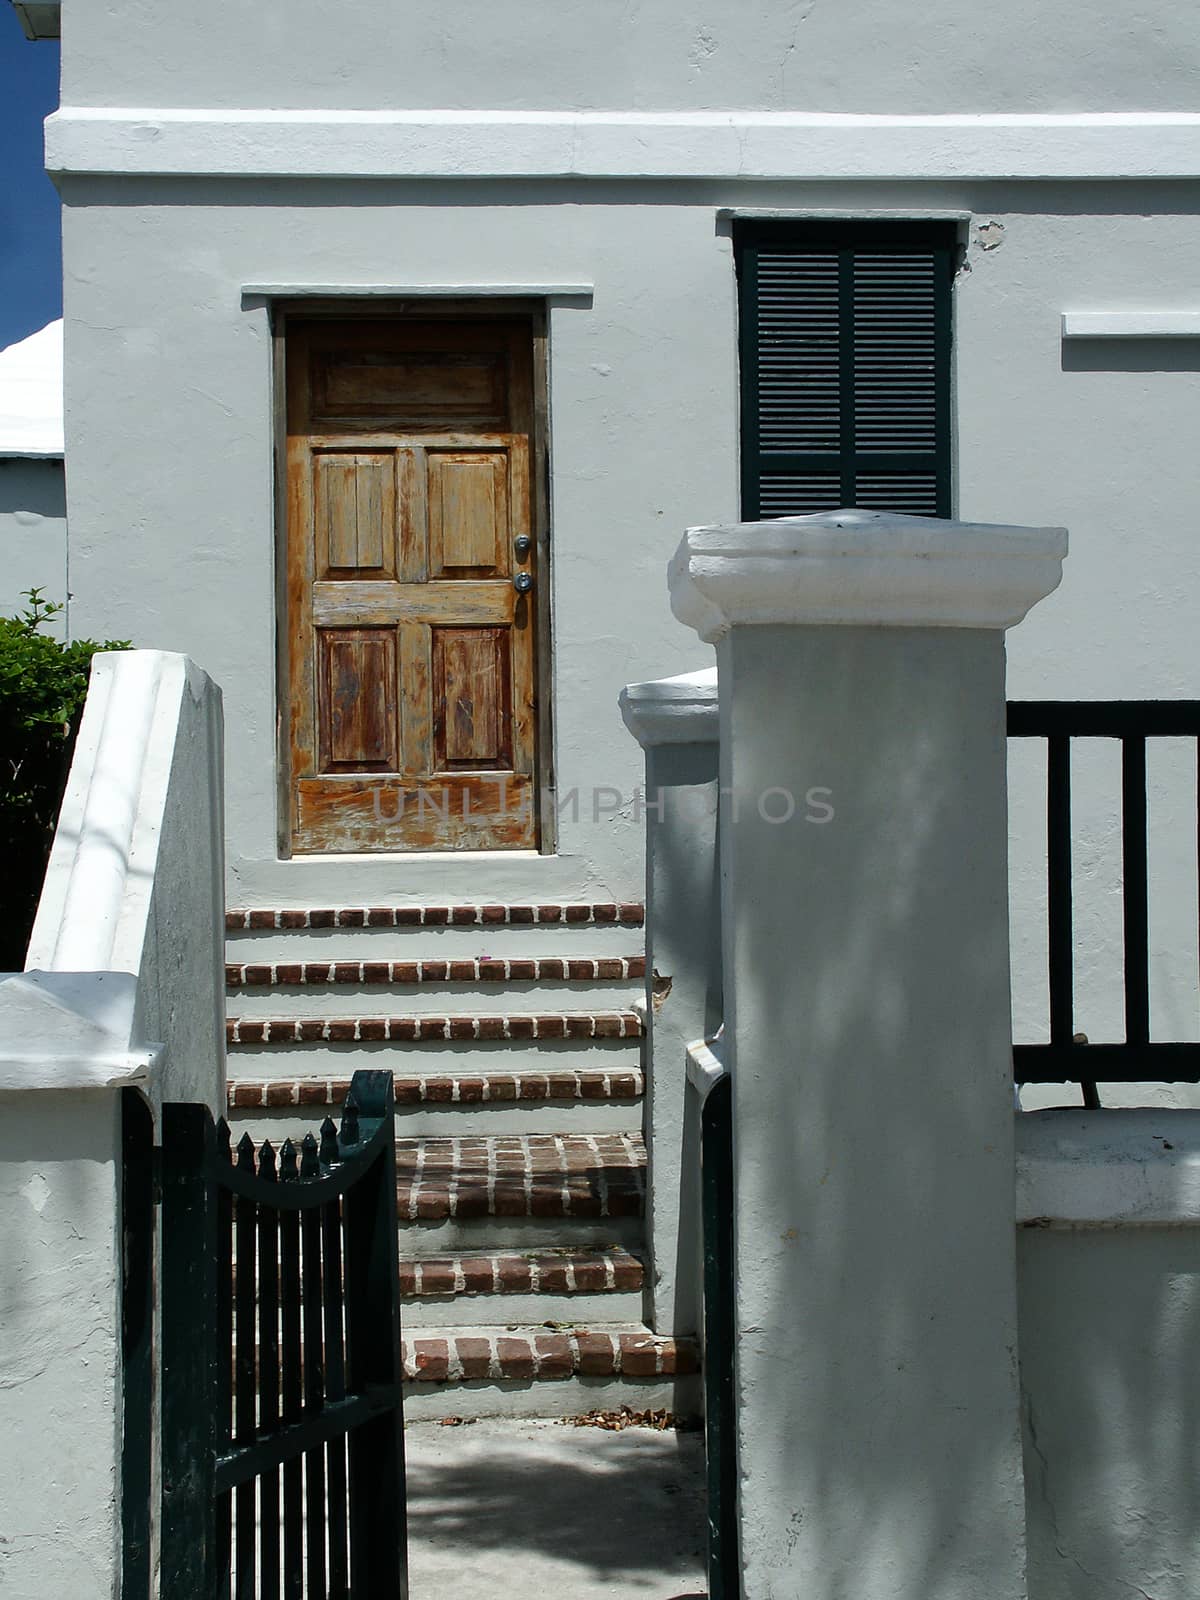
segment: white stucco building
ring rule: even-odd
[[[224,685],[229,729],[230,894],[240,903],[318,903],[429,896],[636,898],[642,869],[631,805],[637,754],[611,709],[621,683],[703,664],[670,617],[660,572],[683,524],[735,517],[746,463],[739,443],[738,266],[752,218],[761,245],[827,254],[846,218],[899,226],[953,257],[939,378],[947,396],[937,444],[946,512],[982,519],[1063,523],[1078,531],[1072,579],[1014,643],[1011,689],[1016,696],[1183,695],[1195,688],[1190,598],[1197,575],[1197,311],[1194,271],[1200,121],[1187,111],[1197,46],[1184,9],[1119,20],[1092,3],[979,14],[888,6],[835,11],[654,4],[609,30],[588,9],[482,5],[427,20],[415,37],[403,9],[371,4],[348,25],[320,5],[73,6],[66,0],[61,111],[48,123],[47,162],[63,193],[74,627],[189,652]],[[531,359],[533,482],[532,531],[536,663],[527,670],[523,763],[540,794],[534,847],[437,857],[350,829],[331,860],[291,812],[289,762],[321,769],[321,755],[288,749],[288,654],[307,623],[283,584],[287,328],[306,314],[376,329],[442,314],[523,318]],[[801,495],[784,485],[770,509],[819,510],[827,484]],[[584,814],[553,819],[556,802],[578,788]],[[397,755],[382,747],[356,766],[382,771]]]
[[[0,610],[10,615],[24,608],[23,594],[33,587],[43,588],[45,600],[66,604],[68,587],[65,494],[63,477],[62,324],[59,320],[0,352],[0,549],[4,554],[0,576]],[[65,615],[56,619],[60,632],[66,623]]]
[[[230,1033],[248,1108],[298,1103],[267,1085],[335,1071],[404,1039],[415,1140],[463,1130],[462,1087],[427,1094],[429,1074],[480,1073],[485,1039],[507,1072],[595,1069],[603,1118],[561,1080],[530,1109],[488,1107],[492,1130],[623,1139],[641,1162],[638,907],[643,891],[642,755],[615,711],[621,685],[711,665],[708,649],[672,619],[662,573],[684,526],[847,506],[1072,530],[1068,577],[1011,639],[1008,691],[1012,699],[1200,698],[1194,615],[1200,571],[1200,114],[1190,110],[1200,50],[1189,10],[1166,2],[1127,17],[1093,0],[966,10],[945,1],[840,6],[654,0],[612,16],[589,5],[477,0],[424,15],[378,0],[346,13],[311,0],[240,5],[66,0],[20,7],[32,32],[63,33],[62,109],[47,121],[46,160],[64,201],[65,425],[72,631],[188,654],[225,692],[227,893],[233,909]],[[1197,1039],[1194,774],[1171,841],[1158,857],[1153,994],[1172,1036]],[[1016,772],[1013,785],[1015,997],[1018,1036],[1044,1028],[1042,778]],[[1091,955],[1079,968],[1078,1026],[1102,1039],[1113,1000],[1112,795],[1079,802],[1086,836],[1076,909]],[[653,1305],[662,1262],[613,1280],[658,1337],[694,1332],[694,1293]],[[444,1332],[485,1316],[462,1297],[421,1314]],[[540,1236],[499,1229],[484,1242],[532,1251]],[[509,1296],[490,1321],[544,1321]],[[679,1150],[651,1152],[651,1191],[675,1161]]]

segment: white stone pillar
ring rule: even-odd
[[[1060,582],[1066,531],[975,525],[854,511],[688,532],[670,567],[673,610],[719,649],[725,1017],[735,1116],[736,1346],[741,1550],[746,1600],[1016,1600],[1026,1593],[1016,1337],[1013,1122],[1007,926],[1004,632]]]
[[[682,676],[629,685],[619,697],[623,719],[645,752],[646,865],[646,1082],[645,1123],[649,1161],[648,1184],[649,1264],[646,1314],[657,1333],[687,1336],[698,1332],[701,1306],[698,1123],[686,1115],[686,1048],[692,1041],[710,1035],[721,1023],[719,888],[717,857],[718,763],[717,673],[715,667]]]

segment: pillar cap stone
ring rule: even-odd
[[[1032,606],[1059,586],[1068,540],[1066,529],[970,523],[857,509],[849,509],[804,516],[688,529],[667,570],[674,615],[710,643],[739,625],[871,625],[892,627],[1006,629],[1021,621]]]
[[[717,670],[715,666],[690,673],[627,685],[618,698],[625,726],[644,748],[666,744],[717,743],[719,714]]]

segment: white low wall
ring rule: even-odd
[[[98,655],[24,974],[0,979],[0,1439],[0,1593],[21,1600],[44,1596],[116,1596],[120,1584],[121,1362],[121,1090],[134,1088],[156,1105],[164,1098],[200,1100],[217,1109],[224,1094],[221,969],[223,939],[220,693],[187,658],[154,651]]]
[[[1200,1111],[1031,1112],[1016,1118],[1020,1357],[1025,1437],[1025,1469],[1030,1600],[1193,1599],[1200,1570],[1200,1420],[1196,1376],[1200,1337]]]
[[[0,458],[0,615],[16,615],[23,611],[27,603],[23,596],[34,586],[43,589],[44,599],[66,605],[68,594],[68,552],[64,477],[62,459]],[[66,634],[66,609],[44,631],[59,638]]]

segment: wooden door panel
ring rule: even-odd
[[[396,452],[372,452],[320,451],[313,457],[316,560],[316,571],[326,578],[355,576],[390,577],[396,573]]]
[[[391,772],[397,769],[397,670],[395,630],[384,628],[322,629],[318,631],[318,698],[319,764],[321,772],[370,771]]]
[[[538,810],[535,777],[535,606],[512,586],[515,570],[533,571],[532,555],[515,556],[514,539],[531,528],[532,381],[528,326],[516,322],[305,324],[288,333],[288,601],[292,846],[295,851],[536,847]]]
[[[467,357],[438,355],[387,362],[339,351],[323,359],[319,365],[314,410],[315,419],[370,420],[384,418],[397,425],[427,426],[432,416],[461,424],[465,421],[501,426],[505,411],[503,396],[505,372],[498,357],[487,361]]]
[[[511,621],[517,597],[510,580],[471,583],[447,582],[410,585],[367,581],[319,582],[312,584],[312,612],[317,625],[365,625],[385,617],[397,623],[417,621],[430,625],[461,620],[493,625]]]
[[[528,848],[536,826],[536,784],[531,774],[442,774],[434,784],[407,782],[401,778],[375,780],[368,775],[334,775],[300,778],[294,783],[296,827],[302,838],[323,840],[322,850],[348,853]]]
[[[435,627],[432,632],[432,653],[435,767],[444,773],[465,770],[512,770],[511,715],[511,662],[510,629],[504,628]]]
[[[429,577],[433,578],[486,577],[508,574],[510,569],[511,529],[508,498],[509,460],[506,451],[452,452],[428,452]]]

